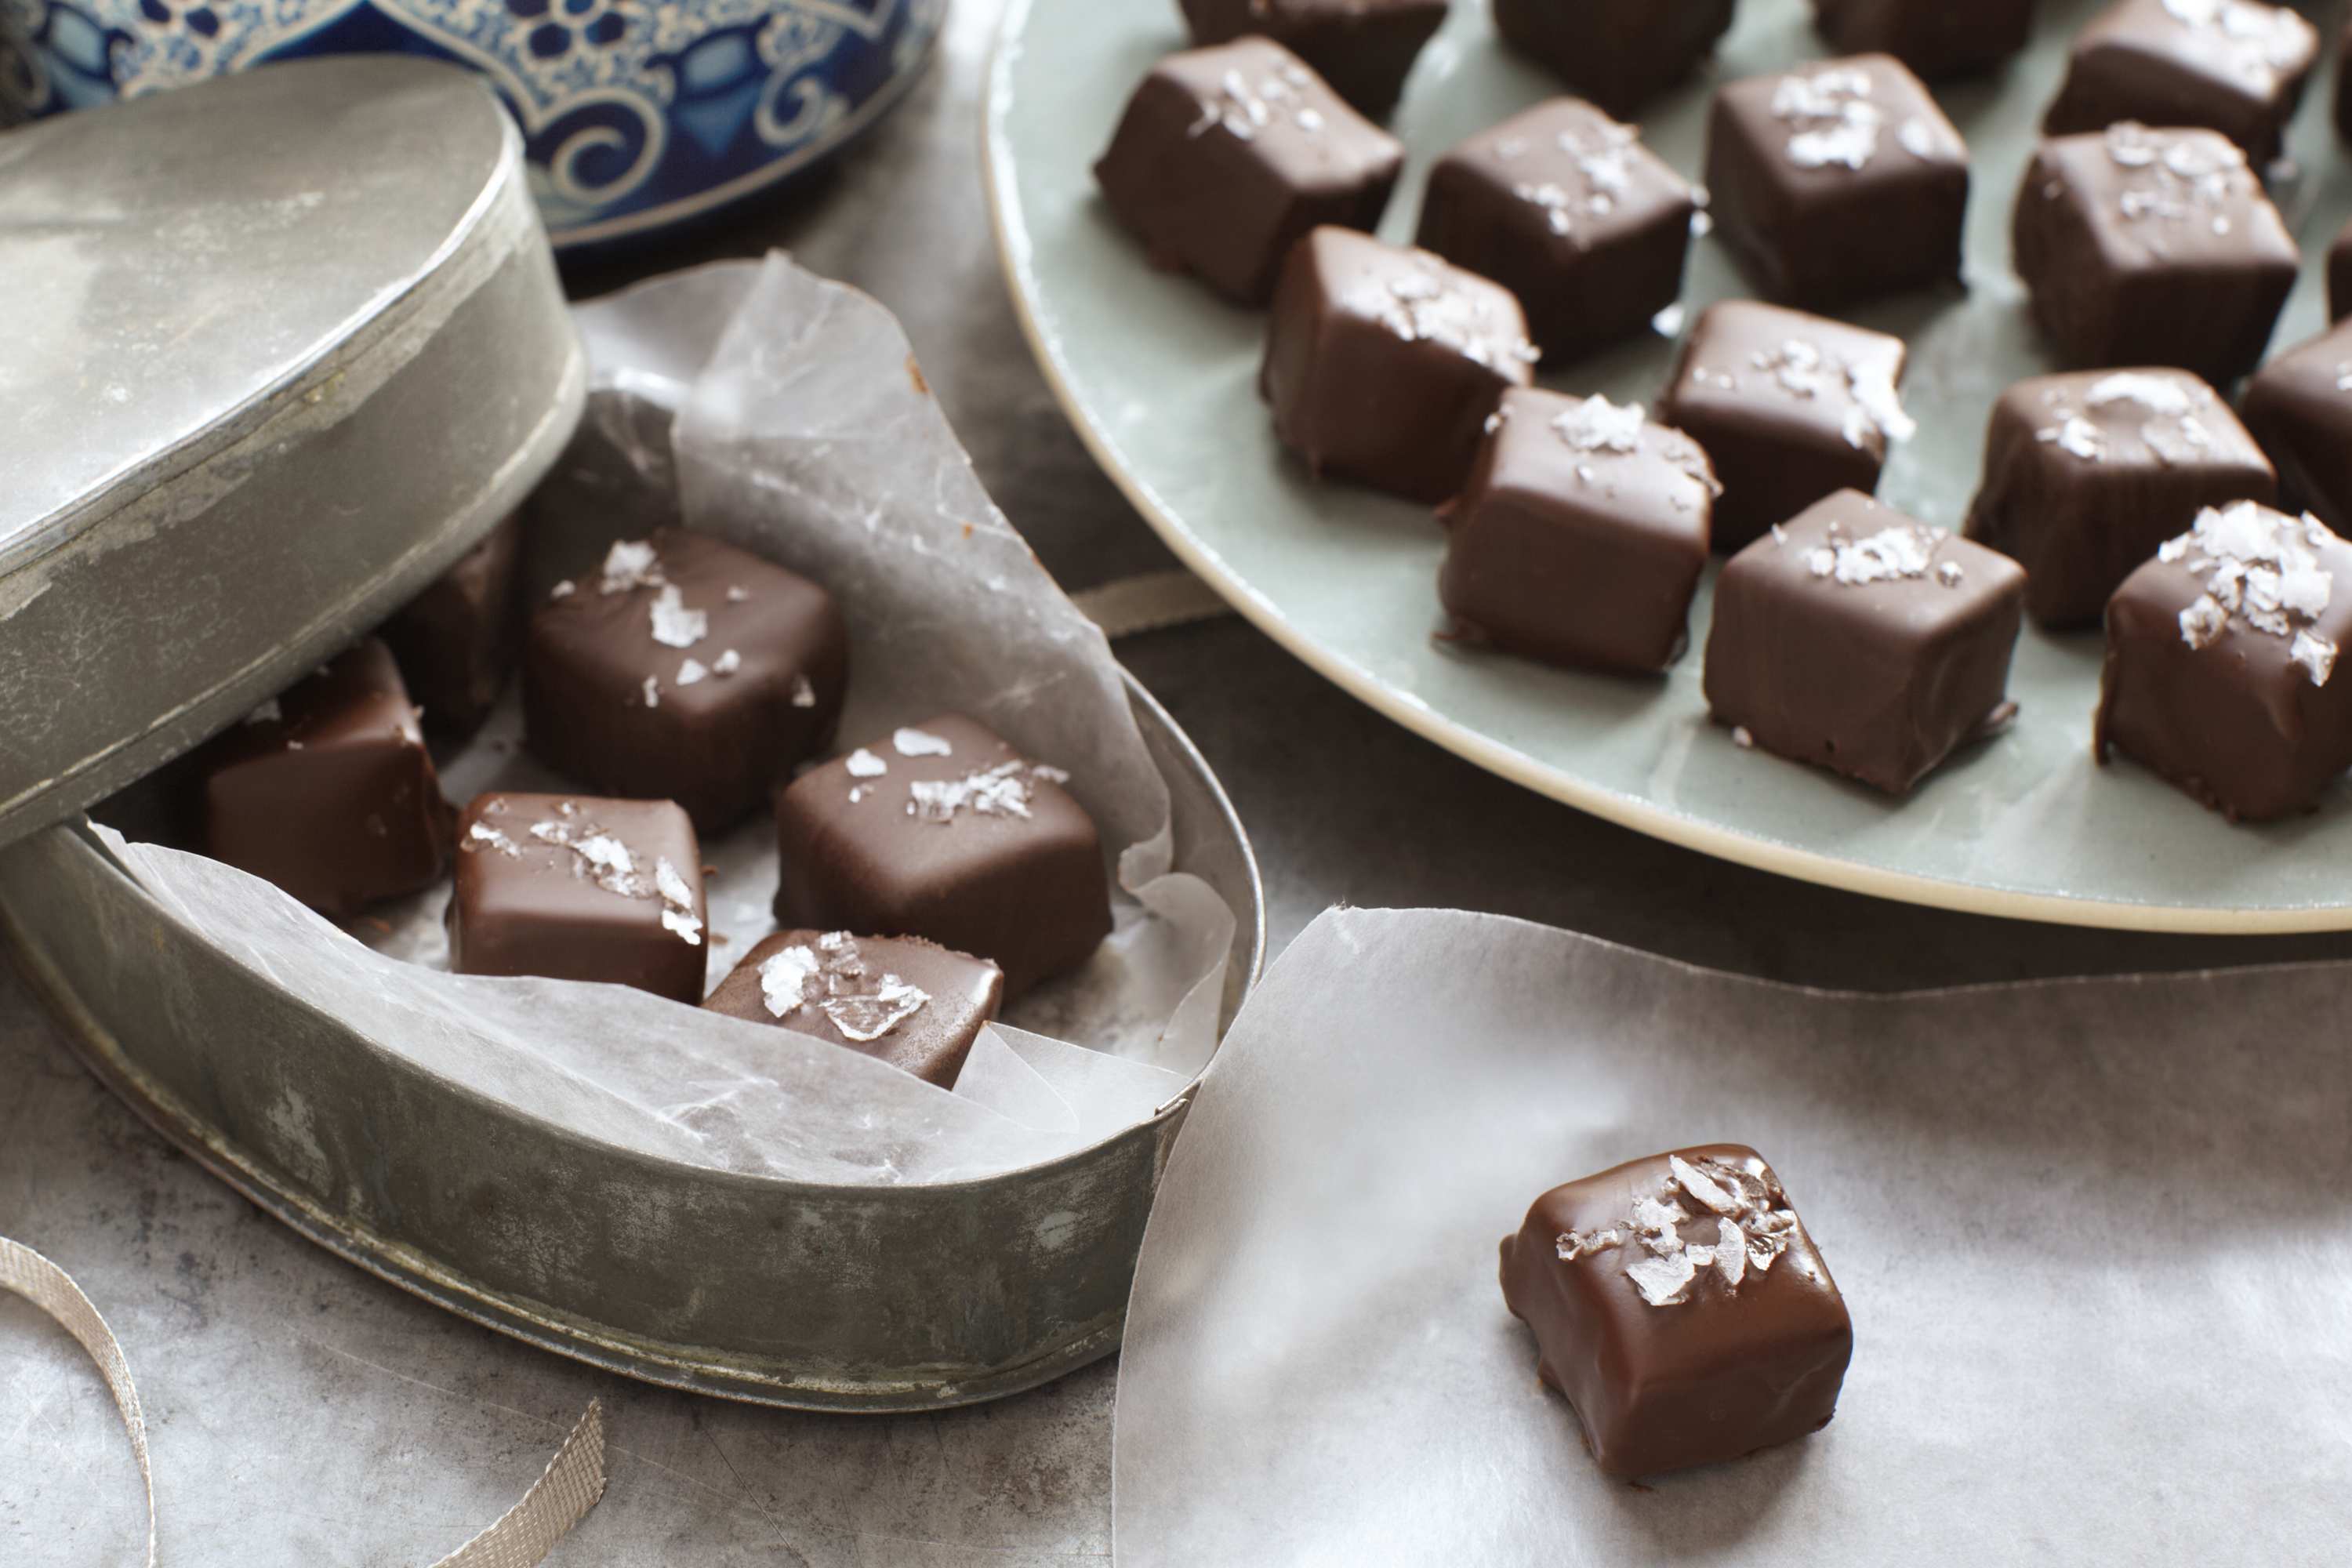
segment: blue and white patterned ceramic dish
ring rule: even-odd
[[[811,165],[881,114],[918,75],[938,36],[948,0],[0,0],[0,123],[144,93],[282,59],[332,53],[393,51],[471,65],[489,78],[521,127],[535,195],[559,247],[634,237],[707,213]]]

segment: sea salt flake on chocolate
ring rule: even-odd
[[[688,607],[684,603],[681,590],[675,584],[664,584],[649,608],[652,635],[656,642],[670,647],[684,649],[696,646],[709,632],[709,612]]]
[[[1815,576],[1831,576],[1843,585],[1862,585],[1901,578],[1925,576],[1932,562],[1937,541],[1926,529],[1915,526],[1894,526],[1860,540],[1840,540],[1815,552],[1811,565]],[[1822,556],[1830,556],[1829,570],[1822,570]]]
[[[693,685],[708,678],[711,671],[698,659],[688,658],[681,664],[675,679],[675,684],[680,687]]]
[[[486,846],[509,857],[520,857],[520,849],[505,832],[486,823],[476,822],[469,829],[466,847],[470,851],[478,846]]]
[[[929,1004],[929,995],[895,974],[886,974],[874,991],[831,995],[820,1002],[819,1006],[838,1031],[846,1037],[860,1044],[877,1041]]]
[[[1875,356],[1851,363],[1847,369],[1848,386],[1858,408],[1866,416],[1876,431],[1888,442],[1906,442],[1916,434],[1917,425],[1904,410],[1895,381],[1897,363],[1894,356]]]
[[[1572,1231],[1562,1233],[1556,1240],[1556,1256],[1563,1262],[1574,1261],[1580,1258],[1621,1246],[1626,1238],[1618,1227],[1611,1226],[1590,1232]]]
[[[1646,1195],[1635,1200],[1631,1223],[1643,1239],[1659,1250],[1678,1250],[1681,1242],[1675,1227],[1691,1217],[1678,1203]]]
[[[622,541],[613,543],[603,565],[599,588],[601,593],[607,595],[631,591],[640,587],[661,585],[664,581],[656,547],[648,541]]]
[[[549,591],[549,600],[553,601],[561,600],[570,597],[576,590],[576,584],[571,579],[558,581]]]
[[[2330,679],[2338,650],[2334,642],[2305,630],[2296,632],[2289,652],[2289,659],[2305,670],[2315,687],[2325,687]]]
[[[657,677],[649,675],[645,678],[642,689],[643,705],[648,709],[655,709],[659,707],[659,689]]]
[[[662,925],[690,946],[701,946],[701,922],[690,913],[666,907],[660,916]]]
[[[1678,1185],[1694,1199],[1718,1215],[1737,1214],[1742,1206],[1738,1200],[1720,1184],[1677,1155],[1670,1155],[1669,1161],[1670,1169]]]
[[[978,815],[1031,817],[1029,785],[1024,775],[1027,765],[1016,760],[951,781],[916,781],[910,784],[908,814],[925,821],[944,825],[951,822],[959,811],[969,810]]]
[[[690,910],[694,904],[694,894],[673,863],[666,856],[656,859],[655,886],[659,896],[667,903],[678,909]]]
[[[1718,1220],[1718,1241],[1713,1251],[1713,1264],[1727,1289],[1736,1292],[1744,1277],[1748,1260],[1748,1242],[1744,1231],[1728,1218]]]
[[[1792,164],[1810,169],[1838,165],[1860,172],[1875,154],[1883,114],[1869,100],[1873,82],[1866,72],[1835,68],[1807,75],[1783,76],[1775,89],[1770,110],[1775,118],[1801,126],[1789,137],[1786,153]]]
[[[1552,426],[1572,449],[1584,452],[1633,453],[1638,449],[1646,410],[1640,405],[1619,405],[1596,394],[1552,420]]]
[[[712,663],[710,668],[712,675],[724,678],[737,673],[741,666],[741,658],[737,649],[730,648],[723,651]],[[796,676],[792,705],[802,708],[814,707],[816,700],[814,691],[805,676]]]
[[[2210,595],[2204,595],[2179,614],[2179,622],[2182,639],[2190,648],[2201,650],[2218,639],[2228,627],[2229,611]]]
[[[945,739],[913,728],[902,727],[894,731],[892,742],[894,749],[903,757],[944,756],[952,755],[952,745]]]
[[[1686,1298],[1685,1293],[1697,1270],[1687,1253],[1677,1252],[1664,1256],[1644,1258],[1628,1266],[1625,1272],[1646,1303],[1654,1307],[1681,1304]]]
[[[809,947],[796,945],[783,949],[764,962],[759,971],[763,1004],[772,1015],[781,1018],[803,1005],[811,983],[817,978],[822,965],[815,952]]]
[[[2037,433],[2037,440],[2058,447],[2061,450],[2084,461],[2099,462],[2105,455],[2104,440],[2099,427],[2079,416],[2070,416],[2059,425],[2044,428]]]
[[[882,776],[888,772],[887,763],[877,754],[863,746],[850,752],[845,766],[851,776],[858,778],[871,778]]]

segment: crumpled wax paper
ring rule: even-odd
[[[2352,1532],[2352,1058],[2343,1024],[2352,970],[2334,965],[1866,996],[1797,989],[1693,968],[1580,936],[1487,915],[1344,910],[1327,913],[1286,951],[1249,1000],[1196,1096],[1149,1226],[1126,1332],[1115,1429],[1115,1551],[1121,1565],[1736,1563],[1969,1565],[2005,1563],[2261,1565],[2339,1561]],[[1741,1461],[1627,1484],[1595,1470],[1566,1402],[1537,1382],[1534,1338],[1502,1305],[1496,1248],[1542,1190],[1629,1159],[1718,1139],[1750,1143],[1773,1163],[1850,1305],[1856,1343],[1835,1419],[1820,1433]]]
[[[952,710],[981,719],[1029,757],[1064,768],[1118,860],[1116,930],[1089,964],[1026,995],[978,1042],[952,1093],[847,1049],[770,1026],[724,1019],[615,985],[446,974],[446,885],[340,931],[266,883],[181,849],[113,840],[133,874],[219,950],[380,1044],[480,1092],[618,1146],[711,1167],[835,1184],[967,1180],[1068,1153],[1146,1118],[1181,1091],[1213,1055],[1236,914],[1202,880],[1171,868],[1169,790],[1146,750],[1106,640],[1059,591],[980,486],[887,310],[778,257],[682,273],[578,309],[594,374],[587,423],[534,503],[532,578],[541,585],[593,563],[613,542],[674,521],[717,533],[827,584],[845,609],[853,646],[844,747]],[[777,870],[773,826],[763,816],[707,845],[712,986],[769,930]],[[442,769],[446,794],[459,803],[486,789],[575,789],[523,753],[513,694],[483,731]]]

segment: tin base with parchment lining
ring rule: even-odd
[[[1116,1350],[1144,1220],[1190,1094],[1143,1122],[1069,1157],[974,1182],[896,1187],[831,1186],[686,1167],[593,1142],[431,1075],[223,958],[136,882],[84,822],[48,829],[0,853],[0,919],[19,965],[66,1022],[86,1065],[164,1135],[266,1211],[345,1258],[462,1316],[607,1370],[688,1390],[801,1408],[877,1411],[935,1408],[988,1400],[1046,1382]],[[1262,891],[1244,830],[1203,761],[1153,700],[1130,684],[1136,720],[1171,790],[1176,867],[1206,880],[1237,912],[1223,1016],[1228,1021],[1259,971],[1264,942]]]

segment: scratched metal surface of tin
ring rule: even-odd
[[[0,133],[0,275],[8,280],[0,383],[0,830],[1,842],[63,820],[221,728],[431,580],[520,500],[563,448],[585,399],[585,363],[528,188],[517,134],[488,90],[466,72],[385,58],[303,62]]]

